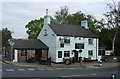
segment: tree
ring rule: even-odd
[[[39,34],[43,26],[44,20],[43,18],[39,18],[41,19],[36,19],[29,22],[25,27],[25,28],[29,29],[25,32],[29,35],[28,38],[31,39],[37,39],[37,37]]]
[[[104,18],[104,23],[102,22],[103,20],[101,22],[102,26],[104,27],[108,26],[106,27],[111,30],[114,28],[115,32],[112,34],[114,34],[111,40],[112,42],[112,49],[114,53],[115,49],[115,42],[118,32],[119,27],[120,27],[119,23],[120,21],[119,16],[120,18],[120,12],[117,7],[115,2],[114,1],[114,0],[113,1],[113,4],[109,4],[111,3],[107,4],[109,8],[109,11],[103,15],[107,18],[105,20]],[[110,32],[109,31],[109,33],[110,33]]]
[[[88,22],[89,29],[95,33],[99,32],[98,31],[96,25],[97,21],[93,16],[89,15],[87,15],[83,13],[80,11],[77,12],[73,14],[71,14],[67,11],[69,10],[67,6],[63,6],[65,7],[61,7],[60,11],[57,11],[55,15],[55,19],[52,21],[53,23],[66,24],[76,25],[81,26],[81,21],[85,20],[89,21]]]
[[[67,23],[68,10],[69,10],[67,6],[63,6],[65,7],[61,7],[60,11],[57,11],[55,14],[55,20],[54,18],[55,22],[55,23],[62,24],[67,24],[68,22]]]
[[[68,20],[68,24],[76,25],[81,26],[81,21],[86,20],[88,21],[88,26],[91,31],[97,34],[98,30],[96,29],[98,28],[96,22],[97,24],[97,21],[93,16],[89,15],[87,15],[83,13],[80,11],[77,12],[73,14],[69,14],[67,20]]]
[[[7,29],[9,28],[3,28],[2,31],[2,45],[3,47],[7,47],[9,44],[8,43],[8,39],[12,38],[11,34],[14,32],[11,31]]]

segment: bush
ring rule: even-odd
[[[102,56],[102,61],[108,61],[108,56]]]

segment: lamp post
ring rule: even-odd
[[[11,40],[9,39],[8,41],[10,45],[11,49],[11,60],[13,60],[13,47],[15,43]]]

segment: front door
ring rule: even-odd
[[[78,62],[78,51],[75,51],[74,54],[74,61],[77,62]]]

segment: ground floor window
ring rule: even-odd
[[[21,50],[21,56],[27,56],[27,50]]]
[[[64,51],[64,57],[70,57],[70,51]]]
[[[89,50],[88,52],[88,56],[93,56],[93,50]]]
[[[62,51],[58,51],[58,58],[62,58]]]

